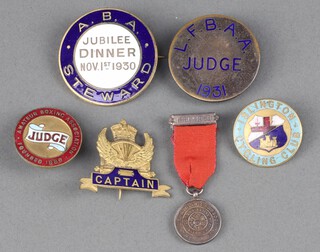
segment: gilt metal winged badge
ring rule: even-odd
[[[151,169],[151,162],[154,152],[153,140],[148,133],[144,133],[145,143],[143,146],[138,145],[135,141],[137,130],[123,120],[119,124],[113,125],[111,129],[114,139],[113,143],[106,138],[107,128],[105,128],[99,133],[97,144],[97,148],[100,158],[100,165],[95,167],[94,171],[91,175],[91,178],[83,178],[79,181],[81,182],[80,189],[85,189],[97,192],[99,187],[104,187],[108,188],[119,189],[119,199],[121,198],[122,190],[136,190],[152,192],[152,197],[170,197],[170,194],[166,191],[172,188],[171,187],[159,184],[159,180],[155,178],[156,174]]]

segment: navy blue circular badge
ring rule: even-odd
[[[131,14],[121,10],[115,9],[99,9],[86,14],[74,22],[67,31],[62,40],[59,52],[59,64],[61,73],[67,85],[76,95],[89,102],[99,105],[114,105],[126,102],[138,96],[150,83],[155,73],[157,65],[157,47],[153,36],[147,26],[139,19]]]

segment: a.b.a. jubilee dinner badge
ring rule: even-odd
[[[233,131],[234,141],[235,145],[241,156],[251,164],[262,167],[274,167],[283,164],[293,157],[299,148],[301,143],[303,134],[301,122],[296,112],[288,105],[283,102],[271,99],[262,99],[253,102],[245,107],[239,114],[235,122]]]
[[[80,189],[85,189],[97,192],[99,187],[119,189],[119,199],[121,198],[122,190],[135,190],[152,192],[152,197],[170,197],[170,194],[166,191],[172,188],[171,187],[159,184],[159,180],[155,178],[156,174],[152,172],[150,164],[153,156],[154,150],[153,140],[148,133],[144,133],[145,141],[144,147],[135,143],[135,138],[137,133],[136,129],[122,120],[119,124],[113,125],[111,129],[113,135],[114,141],[110,142],[106,137],[107,128],[105,128],[100,132],[97,143],[97,147],[100,157],[100,165],[95,167],[94,171],[91,175],[91,178],[83,178],[79,181],[81,182]]]
[[[136,97],[149,85],[155,73],[158,59],[156,42],[149,28],[137,17],[125,11],[117,9],[105,8],[90,12],[81,17],[70,26],[62,40],[59,53],[59,64],[61,73],[64,80],[68,87],[78,96],[88,102],[98,105],[115,105],[127,102]]]

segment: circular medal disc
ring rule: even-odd
[[[222,222],[220,214],[216,207],[210,203],[204,200],[200,199],[192,199],[180,207],[177,212],[175,216],[174,223],[177,234],[184,240],[189,243],[196,244],[203,244],[208,242],[212,240],[217,235],[221,228]]]
[[[290,106],[283,102],[271,99],[262,99],[253,102],[245,107],[239,114],[234,124],[233,133],[234,142],[237,149],[241,156],[250,163],[257,166],[266,168],[278,166],[286,162],[295,155],[301,144],[303,133],[301,122],[297,114]]]
[[[76,121],[72,116],[61,110],[52,108],[40,108],[29,112],[21,118],[16,127],[14,136],[15,140],[15,144],[18,152],[23,159],[33,165],[48,168],[50,168],[62,165],[68,162],[76,156],[80,149],[82,141],[82,133],[80,127]]]
[[[155,73],[157,64],[157,49],[154,37],[146,25],[137,17],[127,12],[116,9],[99,9],[86,14],[74,22],[67,31],[62,40],[59,52],[59,67],[64,80],[68,87],[77,95],[86,101],[99,105],[115,105],[127,102],[136,97],[149,85]]]
[[[181,89],[191,96],[200,100],[212,102],[217,102],[227,100],[236,97],[248,88],[256,77],[260,62],[260,51],[258,43],[252,32],[243,24],[239,21],[233,18],[221,15],[208,15],[193,20],[181,28],[175,36],[170,47],[169,56],[169,65],[172,76]]]

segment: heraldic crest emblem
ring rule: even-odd
[[[95,167],[94,171],[91,175],[91,178],[83,178],[79,181],[81,182],[80,189],[85,189],[97,192],[99,187],[104,187],[108,188],[119,189],[119,199],[121,198],[122,190],[133,190],[148,191],[152,192],[152,197],[170,197],[170,194],[167,192],[171,187],[159,184],[159,180],[155,178],[156,174],[151,169],[151,162],[154,152],[153,140],[148,133],[144,133],[145,143],[142,147],[135,142],[137,131],[133,126],[127,124],[125,120],[122,120],[119,124],[113,125],[111,129],[113,136],[113,142],[109,141],[106,136],[107,128],[105,128],[99,133],[97,144],[97,148],[100,158],[100,165]]]
[[[287,142],[288,138],[283,128],[284,120],[277,115],[264,117],[255,115],[253,119],[248,123],[251,127],[251,132],[248,139],[251,147],[258,150],[263,150],[269,152],[275,149],[283,147]]]

